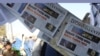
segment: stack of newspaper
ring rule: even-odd
[[[38,36],[39,37],[49,44],[50,45],[55,49],[65,56],[76,56],[74,55],[81,56],[100,56],[100,36],[99,38],[100,34],[100,31],[98,31],[99,29],[92,26],[84,23],[76,17],[56,3],[35,3],[31,4],[27,3],[5,3],[7,4],[2,4],[4,7],[10,11],[12,11],[14,16],[18,18],[23,24],[24,25],[25,25],[32,33],[35,26],[37,28],[42,31],[40,33]],[[5,18],[6,20],[5,16],[6,12],[4,15],[0,9],[0,13],[2,17],[4,17],[3,21]],[[1,19],[0,19],[1,21],[3,20]]]

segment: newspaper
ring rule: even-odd
[[[49,43],[50,45],[58,51],[67,56],[68,55],[64,53],[69,53],[69,52],[76,55],[81,56],[100,56],[100,47],[99,49],[100,45],[100,33],[99,28],[96,28],[90,25],[86,24],[81,21],[75,18],[77,17],[73,17],[73,15],[72,14],[69,18],[68,16],[68,12],[57,4],[55,3],[44,3],[46,4],[40,3],[35,3],[33,4],[25,4],[22,9],[21,10],[17,8],[22,8],[22,7],[19,7],[23,4],[21,4],[17,7],[15,6],[13,6],[17,4],[14,4],[14,5],[10,7],[13,8],[13,11],[16,7],[17,9],[15,10],[19,15],[20,17],[21,15],[21,19],[19,16],[19,18],[24,25],[28,27],[28,29],[32,32],[34,31],[33,28],[36,27],[40,29],[43,33],[41,33],[42,37],[41,38],[45,40],[45,42]],[[58,28],[61,28],[60,32],[58,31],[58,33],[57,30],[58,30],[60,29]],[[64,24],[67,22],[68,22],[68,24]],[[56,33],[56,31],[57,33],[57,35],[55,35]],[[63,36],[60,36],[61,35]]]
[[[20,15],[22,14],[25,9],[25,7],[29,4],[27,3],[7,3],[2,5],[8,6],[8,7],[13,9],[14,10]]]
[[[0,5],[0,10],[1,12],[0,13],[2,14],[1,18],[2,16],[6,19],[4,21],[5,23],[9,22],[10,23],[17,19],[17,16],[16,18],[14,14],[13,16],[13,13],[2,5],[1,3]]]
[[[34,4],[20,3],[19,5],[15,3],[13,5],[12,3],[7,5],[10,6],[14,11],[14,8],[17,13],[18,11],[18,14],[23,18],[20,18],[21,22],[26,26],[27,26],[30,31],[33,32],[33,27],[36,27],[42,31],[47,35],[50,36],[54,36],[54,35],[61,23],[64,19],[67,14],[67,11],[59,5],[56,3],[32,3]]]
[[[79,20],[78,18],[69,12],[66,16],[65,18],[58,29],[55,35],[51,41],[49,42],[49,46],[50,45],[56,50],[60,53],[65,56],[76,56],[76,55],[68,51],[63,48],[59,47],[57,44],[59,40],[60,39],[63,32],[67,23],[70,19],[70,17],[72,17]]]
[[[92,26],[87,24],[86,24],[76,19],[72,18],[71,18],[66,26],[60,39],[57,44],[57,45],[66,50],[70,52],[79,56],[100,56],[100,47],[99,49],[100,45],[100,36],[99,38],[100,34],[100,31],[97,30],[99,29]],[[81,50],[83,51],[80,51]]]
[[[50,44],[50,41],[54,38],[52,38],[48,36],[43,32],[41,32],[43,31],[39,32],[38,37],[40,38],[45,42],[49,44]]]
[[[22,16],[24,18],[26,18],[25,20],[30,22],[30,24],[31,24],[38,28],[46,34],[50,36],[53,36],[58,28],[65,17],[67,12],[65,12],[67,11],[61,8],[61,7],[56,4],[50,3],[52,4],[49,4],[45,3],[47,4],[40,3],[36,3],[34,4],[29,4],[29,6],[27,6],[27,8],[24,12]],[[28,17],[25,17],[26,14],[29,14],[29,17],[31,17],[30,15],[34,16],[33,17],[33,20],[31,20],[27,19]],[[31,27],[30,29],[32,29]],[[57,10],[58,9],[60,10]]]
[[[7,22],[6,18],[5,18],[3,13],[1,9],[0,10],[0,25],[2,25],[6,23]]]

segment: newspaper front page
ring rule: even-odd
[[[12,4],[7,4],[7,5],[17,12],[18,12],[18,14],[23,18],[20,18],[21,22],[24,23],[25,27],[26,25],[30,31],[33,32],[32,28],[33,30],[33,27],[37,27],[38,28],[42,31],[47,35],[49,36],[53,36],[62,22],[67,14],[67,11],[59,5],[56,3],[36,3],[30,4],[24,3],[18,4],[14,3],[16,4],[10,3]]]
[[[100,31],[98,31],[98,28],[96,28],[90,25],[86,24],[81,21],[77,20],[73,18],[71,18],[66,26],[60,39],[58,43],[57,42],[58,46],[59,46],[67,51],[68,51],[79,56],[100,56],[100,47],[99,49],[100,45],[100,36],[99,38],[100,34]]]
[[[67,50],[66,50],[63,48],[62,48],[56,44],[59,42],[59,41],[64,30],[66,25],[67,25],[68,20],[69,22],[70,17],[72,17],[79,20],[78,18],[69,12],[66,16],[64,20],[60,26],[52,40],[51,40],[49,44],[55,49],[63,55],[66,56],[76,56],[76,55],[72,53]]]

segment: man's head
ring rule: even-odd
[[[22,37],[24,37],[24,34],[22,34]]]
[[[5,45],[4,45],[7,50],[10,50],[11,48],[11,44],[8,40]]]
[[[31,39],[32,39],[32,36],[28,37]]]

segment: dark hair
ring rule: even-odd
[[[22,37],[24,37],[24,34],[22,34]]]
[[[32,38],[32,36],[28,37],[31,38]]]
[[[10,45],[12,44],[8,41],[4,44],[4,48],[5,47],[8,45],[12,46]]]

